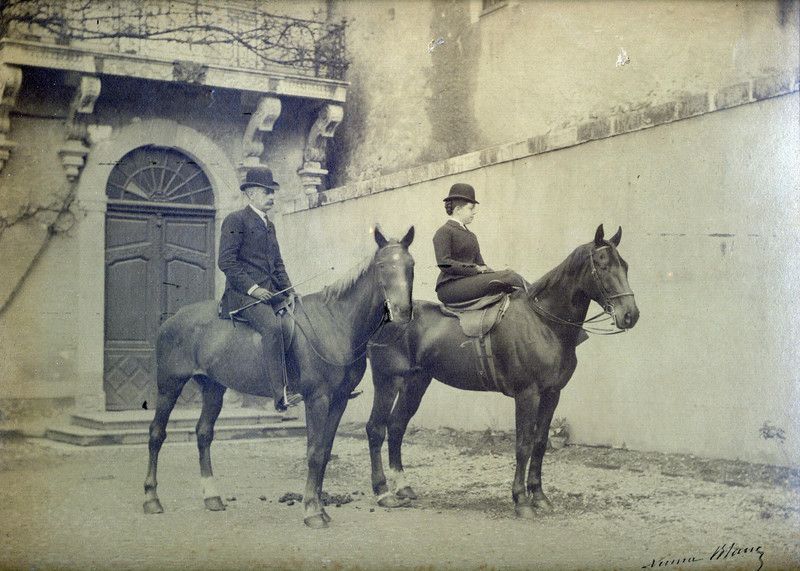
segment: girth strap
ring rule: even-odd
[[[475,337],[464,343],[462,346],[468,343],[474,348],[476,359],[477,373],[485,390],[490,391],[498,391],[508,396],[513,396],[506,386],[498,377],[492,345],[492,334],[488,333],[479,337]]]

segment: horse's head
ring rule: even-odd
[[[374,262],[378,270],[378,276],[383,292],[388,321],[407,323],[412,319],[412,300],[414,269],[414,261],[408,249],[414,238],[414,227],[412,226],[400,241],[386,239],[376,223],[374,229],[374,237],[379,248],[375,255]]]
[[[608,240],[604,240],[604,231],[602,223],[597,229],[593,244],[589,245],[589,259],[591,277],[587,280],[586,289],[587,295],[602,306],[615,320],[615,325],[620,329],[629,329],[635,325],[639,317],[639,311],[629,285],[627,275],[628,265],[619,254],[617,248],[621,240],[622,229],[620,227],[614,236]]]

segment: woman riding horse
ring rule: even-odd
[[[438,229],[434,236],[433,241],[437,264],[441,271],[436,283],[436,295],[442,303],[447,304],[466,302],[486,296],[504,292],[509,293],[521,288],[526,290],[527,282],[513,270],[494,271],[485,264],[481,254],[477,236],[466,227],[475,217],[475,206],[479,203],[475,199],[475,190],[470,184],[456,183],[450,189],[448,196],[444,199],[445,209],[449,217],[446,223]]]

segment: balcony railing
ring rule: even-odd
[[[0,5],[0,36],[73,46],[93,50],[190,61],[210,65],[219,65],[258,70],[280,69],[294,73],[339,80],[343,79],[348,65],[345,52],[345,22],[335,23],[277,15],[236,5],[232,2],[203,3],[185,0],[55,0],[1,0]]]

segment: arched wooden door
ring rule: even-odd
[[[107,410],[139,409],[145,401],[150,408],[155,405],[155,342],[159,324],[186,304],[214,297],[214,222],[213,189],[202,169],[187,156],[173,149],[148,146],[136,149],[128,154],[113,168],[107,184],[108,207],[106,216],[105,345],[104,384]],[[198,402],[198,389],[193,381],[183,391],[181,402],[186,404]]]

